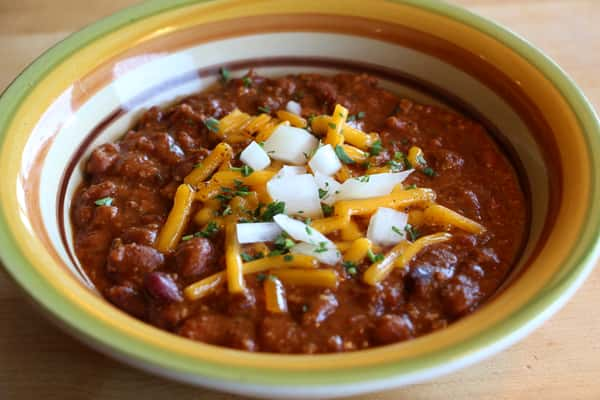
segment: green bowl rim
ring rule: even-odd
[[[262,385],[272,387],[313,387],[317,385],[341,386],[359,384],[414,374],[426,374],[445,365],[463,365],[499,350],[517,339],[547,317],[566,301],[592,270],[600,252],[600,197],[598,176],[595,171],[600,168],[600,124],[592,106],[581,91],[559,66],[524,39],[505,28],[460,7],[433,0],[387,0],[391,2],[405,4],[453,19],[494,38],[517,53],[544,74],[560,92],[574,112],[585,135],[592,167],[591,173],[590,208],[573,257],[568,260],[563,268],[567,271],[537,296],[498,324],[457,345],[423,357],[385,364],[375,367],[360,367],[327,372],[253,369],[245,367],[234,367],[208,362],[201,363],[137,341],[91,317],[75,305],[65,300],[55,288],[42,279],[20,251],[9,230],[4,212],[0,212],[0,258],[10,274],[20,286],[61,324],[69,327],[85,340],[103,348],[117,351],[116,357],[154,371],[162,371],[172,377],[180,373],[190,381],[195,377],[199,379],[211,379],[215,382],[244,385]],[[69,36],[45,52],[19,75],[0,97],[0,149],[3,143],[14,113],[38,82],[65,59],[102,36],[133,22],[167,11],[193,4],[215,0],[153,0],[127,8],[113,15],[100,20]]]

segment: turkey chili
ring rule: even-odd
[[[418,104],[379,87],[375,77],[356,74],[322,75],[304,74],[268,79],[252,72],[237,80],[224,69],[219,84],[165,108],[149,108],[120,140],[95,148],[85,167],[85,180],[74,196],[71,211],[76,253],[88,277],[112,304],[133,316],[162,329],[198,341],[250,351],[289,353],[319,353],[349,351],[403,341],[441,329],[475,310],[499,288],[514,263],[525,236],[527,206],[515,170],[482,125],[459,114],[437,106]]]

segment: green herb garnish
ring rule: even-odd
[[[250,77],[246,76],[247,77],[242,78],[242,82],[245,87],[248,88],[252,86],[252,79]]]
[[[216,119],[212,117],[205,119],[203,122],[205,126],[206,126],[208,130],[215,133],[219,131],[219,121]]]
[[[416,184],[411,184],[407,186],[406,186],[405,190],[412,190],[417,188]]]
[[[244,262],[249,262],[254,260],[254,257],[246,253],[241,253],[240,256]]]
[[[420,235],[419,231],[414,227],[410,224],[406,224],[405,228],[404,228],[409,237],[411,241],[415,241]]]
[[[322,204],[321,207],[325,217],[331,216],[332,215],[334,210],[333,206],[331,206],[326,204]]]
[[[404,236],[403,232],[400,230],[401,229],[395,226],[392,226],[392,231],[401,236]]]
[[[108,206],[112,205],[113,201],[113,198],[111,197],[105,197],[95,201],[94,204],[97,206]]]
[[[242,176],[246,177],[252,174],[254,171],[251,167],[247,165],[243,165],[242,167],[231,167],[230,170],[239,172],[243,175]]]
[[[372,263],[374,263],[382,261],[384,257],[382,254],[377,254],[373,253],[372,249],[369,249],[367,253],[367,256]]]
[[[348,164],[354,164],[354,160],[351,159],[346,153],[341,145],[336,145],[335,148],[335,152],[338,157],[343,163]]]
[[[318,246],[320,246],[313,251],[317,253],[322,253],[327,251],[327,242],[319,242]]]
[[[342,264],[348,274],[352,275],[356,275],[357,273],[358,272],[356,263],[349,261],[344,261]]]
[[[380,154],[383,149],[382,143],[381,140],[376,140],[372,145],[369,150],[369,154],[372,156],[375,156]]]
[[[361,111],[357,113],[357,119],[364,119],[366,115],[367,114],[363,111]]]
[[[422,170],[422,171],[424,174],[430,177],[432,177],[436,175],[436,172],[431,167],[427,167]]]
[[[329,122],[328,125],[331,129],[336,129],[336,127],[337,127],[335,123]]]
[[[283,260],[287,262],[291,262],[293,259],[294,258],[293,255],[289,254],[285,254],[287,255],[284,255]]]
[[[227,83],[230,79],[230,71],[224,67],[220,67],[219,71],[221,78],[222,83]]]
[[[267,205],[266,210],[263,212],[262,217],[263,221],[272,221],[274,216],[278,214],[284,213],[285,209],[285,202],[282,202],[276,201]]]
[[[318,191],[320,200],[321,199],[322,199],[327,196],[328,192],[329,191],[325,190],[319,188]]]
[[[271,112],[271,111],[270,107],[266,106],[260,106],[259,105],[258,110],[266,114],[270,114]]]
[[[370,178],[370,175],[366,175],[356,178],[359,182],[364,183],[365,183],[369,182]]]
[[[219,227],[216,222],[212,221],[207,224],[207,225],[203,230],[194,234],[194,236],[199,237],[209,238],[213,236],[219,231]]]

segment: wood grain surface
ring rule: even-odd
[[[397,399],[600,399],[600,269],[597,269],[566,307],[529,337],[501,354],[469,368],[424,384],[355,398],[374,400]],[[0,400],[23,399],[65,400],[78,399],[208,399],[238,399],[238,397],[173,383],[132,369],[89,349],[50,324],[31,307],[11,281],[0,273]],[[574,78],[595,105],[600,103],[600,0],[456,0],[458,4],[499,22],[525,37],[552,57]],[[134,3],[130,0],[0,0],[0,89],[4,88],[23,68],[43,51],[70,33],[95,20]]]

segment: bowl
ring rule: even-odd
[[[245,395],[297,398],[325,398],[379,390],[423,381],[481,360],[517,341],[559,309],[589,275],[600,250],[600,140],[598,118],[582,93],[557,65],[524,40],[497,25],[457,7],[434,1],[299,1],[289,0],[225,1],[158,0],[132,7],[98,22],[67,38],[40,57],[13,82],[0,99],[0,166],[4,179],[0,199],[0,256],[8,272],[42,310],[66,330],[97,349],[136,367],[181,381]],[[408,342],[349,353],[320,355],[254,354],[193,342],[157,329],[128,316],[105,301],[93,288],[74,256],[68,210],[73,192],[82,178],[82,162],[96,145],[118,138],[147,106],[167,103],[214,83],[221,65],[240,75],[250,67],[267,76],[311,71],[329,74],[338,71],[368,72],[379,77],[383,86],[420,101],[440,103],[476,117],[487,125],[515,160],[531,203],[529,238],[514,271],[493,299],[471,315],[442,330]]]

